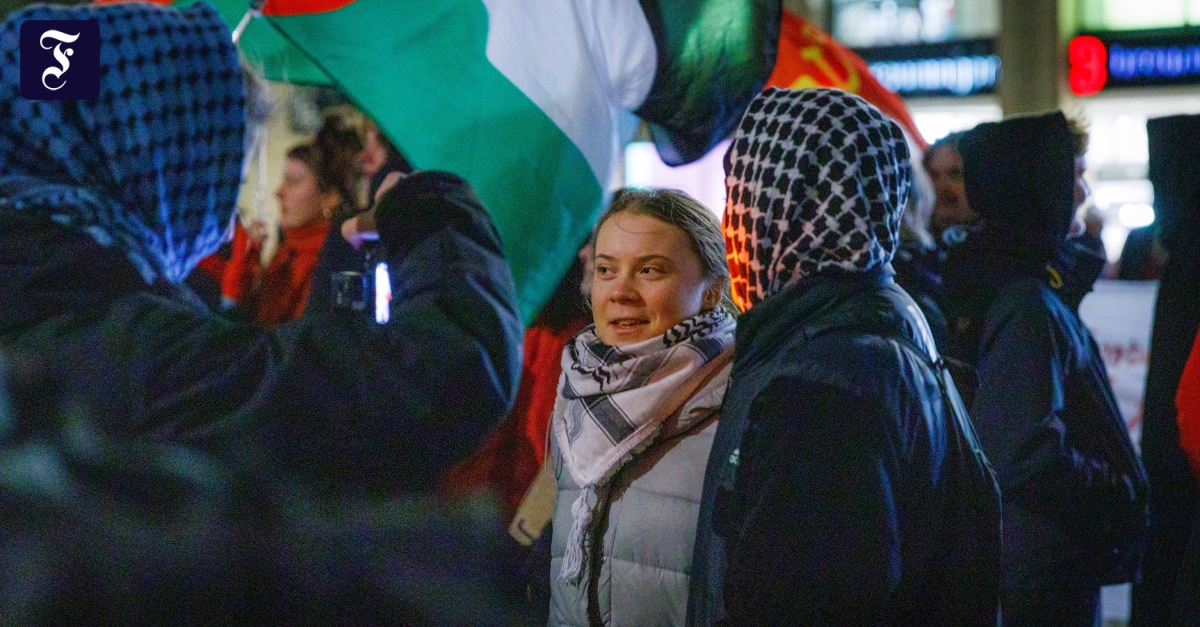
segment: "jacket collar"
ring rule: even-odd
[[[856,295],[894,285],[894,271],[889,263],[863,273],[824,273],[809,277],[783,289],[759,303],[739,317],[735,340],[735,361],[742,362],[773,351],[793,337],[802,334],[810,337],[821,331],[836,327],[847,326],[862,321],[864,311],[849,311],[844,305]]]
[[[1103,253],[1090,249],[1076,239],[1069,239],[1062,243],[1047,268],[1050,286],[1070,309],[1077,313],[1082,300],[1093,288],[1096,281],[1102,273],[1106,262]]]
[[[19,212],[0,211],[0,256],[6,260],[0,267],[0,280],[8,289],[6,296],[0,299],[0,336],[21,332],[60,314],[85,312],[89,315],[105,311],[117,299],[140,293],[154,294],[206,310],[186,285],[171,283],[160,279],[148,285],[123,253],[114,247],[103,247],[87,234]]]
[[[950,249],[943,267],[942,284],[945,296],[945,312],[948,318],[971,317],[981,315],[1001,288],[1018,278],[1032,278],[1048,286],[1071,310],[1076,311],[1084,296],[1091,291],[1095,282],[1103,271],[1105,260],[1102,256],[1086,248],[1073,238],[1061,241],[1049,260],[1042,262],[1016,254],[988,237],[995,229],[984,229],[972,233],[963,244]]]

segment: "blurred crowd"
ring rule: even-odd
[[[1107,265],[1084,174],[1087,126],[1057,111],[982,124],[915,153],[901,128],[864,99],[835,89],[766,89],[748,105],[724,160],[728,201],[722,218],[678,190],[621,189],[611,197],[562,282],[526,329],[496,227],[468,182],[453,173],[415,170],[372,122],[348,107],[327,111],[317,132],[285,153],[278,226],[235,211],[237,192],[273,105],[263,82],[241,62],[219,15],[203,3],[178,11],[143,5],[23,9],[0,24],[0,40],[11,41],[25,20],[105,18],[107,37],[123,37],[131,67],[105,68],[96,101],[25,101],[7,55],[0,80],[0,277],[10,288],[0,294],[0,624],[989,625],[1100,625],[1100,587],[1134,581],[1133,625],[1200,625],[1200,164],[1200,115],[1153,119],[1147,126],[1159,221],[1131,238],[1110,276],[1160,281],[1140,452],[1131,441],[1096,344],[1077,309]],[[140,34],[170,28],[173,51]],[[382,318],[371,306],[384,288]]]

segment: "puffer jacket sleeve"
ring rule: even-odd
[[[377,325],[368,313],[329,309],[268,331],[231,322],[161,298],[139,297],[124,303],[108,317],[109,327],[99,332],[110,358],[77,361],[117,364],[110,371],[126,373],[97,395],[125,408],[104,408],[103,415],[122,416],[120,431],[164,441],[186,442],[236,454],[259,450],[275,458],[276,467],[318,477],[324,481],[418,491],[432,490],[441,473],[476,449],[509,409],[516,390],[522,331],[510,271],[502,256],[499,238],[480,201],[463,180],[450,174],[428,172],[411,175],[382,199],[379,214],[392,284],[391,320]]]
[[[319,252],[312,274],[312,288],[305,304],[304,315],[313,315],[319,312],[326,312],[334,306],[331,291],[328,287],[333,274],[342,271],[362,272],[365,265],[365,254],[355,249],[342,237],[340,229],[341,224],[335,221],[327,233],[326,238]]]
[[[804,376],[775,378],[753,401],[750,414],[753,418],[737,454],[740,460],[735,488],[726,503],[718,502],[716,518],[741,522],[733,528],[716,529],[726,540],[725,625],[874,625],[899,586],[901,542],[893,487],[899,476],[896,434],[880,417],[892,412],[875,397],[828,381],[816,382]]]
[[[477,196],[461,178],[447,173],[421,172],[408,177],[381,199],[376,214],[382,244],[387,248],[392,292],[389,323],[378,325],[362,316],[339,311],[321,312],[283,330],[284,363],[274,377],[278,382],[262,408],[262,414],[292,416],[270,424],[266,437],[277,440],[274,448],[288,451],[294,464],[321,467],[323,474],[340,469],[359,477],[421,477],[421,484],[407,487],[431,490],[441,473],[476,449],[511,407],[519,376],[522,329],[510,271],[502,255],[499,236]]]

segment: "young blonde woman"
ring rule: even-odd
[[[594,324],[584,329],[564,350],[559,391],[551,424],[551,457],[559,492],[553,524],[550,625],[682,625],[685,617],[693,543],[705,468],[728,378],[733,352],[734,310],[728,302],[729,277],[719,223],[709,210],[683,193],[663,190],[624,190],[618,193],[593,232],[594,258],[591,293]]]

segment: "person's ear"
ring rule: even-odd
[[[705,289],[702,299],[702,310],[707,311],[716,307],[722,300],[722,285],[719,283],[714,283]]]
[[[321,201],[322,213],[326,219],[331,219],[334,215],[334,211],[337,207],[340,201],[340,195],[335,191],[330,191],[322,193]]]

